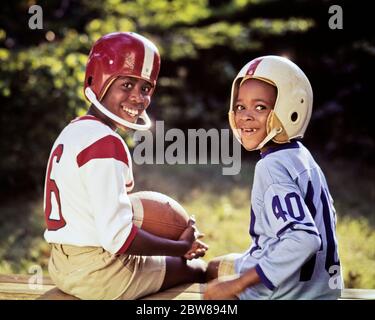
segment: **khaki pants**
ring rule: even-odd
[[[77,297],[81,299],[136,299],[155,292],[159,291],[165,277],[166,265],[166,258],[163,256],[155,256],[113,255],[99,247],[80,247],[68,245],[52,244],[51,255],[48,268],[50,276],[55,283],[57,287],[66,293]]]

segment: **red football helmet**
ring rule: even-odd
[[[145,111],[139,116],[146,123],[142,125],[131,123],[123,119],[112,113],[100,103],[106,92],[109,87],[115,79],[121,76],[129,76],[143,79],[151,83],[155,87],[160,68],[160,56],[157,48],[151,41],[140,35],[132,32],[117,32],[105,35],[95,42],[89,54],[86,70],[84,88],[84,92],[87,99],[92,103],[104,114],[116,122],[124,126],[137,130],[147,130],[151,127],[151,122]]]

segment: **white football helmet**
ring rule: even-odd
[[[251,78],[260,80],[274,85],[277,89],[277,96],[274,108],[270,113],[267,120],[267,136],[257,147],[250,150],[257,150],[262,148],[265,144],[271,140],[277,143],[286,143],[295,138],[302,138],[310,120],[312,111],[313,97],[312,87],[308,79],[302,70],[294,63],[283,57],[270,55],[257,58],[249,62],[242,68],[233,82],[232,86],[229,116],[230,125],[237,140],[242,144],[240,130],[238,130],[235,123],[233,107],[237,97],[238,91],[241,81]]]

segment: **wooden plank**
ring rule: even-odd
[[[38,298],[50,289],[55,288],[54,285],[44,285],[40,287],[32,287],[28,284],[22,283],[0,283],[0,300],[34,300]]]
[[[31,295],[40,295],[55,287],[54,285],[43,285],[36,287],[32,287],[28,284],[20,283],[0,283],[0,292],[7,293],[11,293],[18,294],[16,293]]]
[[[35,275],[23,275],[19,274],[9,275],[0,274],[0,283],[23,283],[28,284],[30,280],[30,278],[35,277]],[[54,284],[50,277],[48,276],[43,276],[43,284],[48,285],[54,285]]]
[[[196,283],[192,283],[190,284],[186,284],[175,287],[164,291],[149,295],[149,296],[142,298],[142,300],[203,300],[203,293],[205,285]],[[64,293],[55,287],[52,289],[46,292],[37,299],[39,300],[79,300],[79,299]]]
[[[9,283],[0,283],[0,299],[10,299],[31,300],[35,299],[42,300],[78,300],[78,299],[63,292],[54,286],[52,285],[44,285],[39,288],[30,288],[29,284],[25,282],[25,278],[15,277],[11,277]],[[203,298],[204,284],[193,283],[182,285],[160,292],[141,298],[145,300],[202,300]],[[17,283],[14,281],[21,281],[21,283]],[[9,277],[5,280],[9,281]]]
[[[364,300],[375,300],[375,290],[373,289],[360,289],[350,288],[347,288],[343,289],[342,294],[340,298],[340,300],[355,300],[359,299]]]
[[[190,284],[182,285],[160,292],[146,296],[140,300],[203,300],[203,295],[205,287],[205,284],[193,283],[195,284]],[[344,289],[340,298],[340,300],[375,300],[375,289]],[[38,298],[44,300],[79,300],[76,298],[71,296],[64,293],[56,288],[54,288]]]
[[[206,286],[206,284],[196,283],[189,283],[185,284],[179,285],[169,289],[165,290],[167,292],[182,292],[180,291],[195,293],[200,293],[204,291]]]
[[[0,300],[33,300],[37,299],[42,300],[78,300],[78,298],[66,294],[55,287],[50,277],[44,276],[43,279],[43,285],[37,286],[34,284],[29,284],[30,275],[0,275]],[[188,283],[171,288],[162,292],[159,292],[142,298],[142,300],[202,300],[206,284],[192,283]],[[375,289],[359,289],[347,288],[342,291],[342,294],[339,300],[375,300]]]
[[[177,294],[172,294],[168,292],[161,292],[146,297],[141,299],[142,300],[203,300],[203,295],[202,295],[195,293],[184,293],[184,292]]]
[[[20,293],[14,294],[16,293],[8,293],[0,292],[0,300],[35,300],[41,295],[33,295]]]
[[[55,287],[50,290],[46,292],[42,295],[37,298],[37,300],[80,300],[80,299],[71,295],[67,294],[60,290],[56,287]]]
[[[206,284],[190,283],[191,284],[186,284],[174,287],[161,292],[155,293],[141,299],[143,300],[203,300],[203,293],[205,289]]]
[[[74,300],[78,299],[72,296],[68,295],[56,288],[51,278],[47,276],[43,276],[43,285],[37,285],[29,282],[33,275],[8,275],[0,274],[0,300],[33,300],[37,299],[46,300]]]

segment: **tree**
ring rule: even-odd
[[[331,154],[372,161],[374,157],[374,140],[371,134],[371,119],[365,111],[372,98],[371,84],[374,52],[374,38],[370,25],[369,10],[364,10],[352,1],[294,0],[288,1],[250,0],[215,1],[155,0],[151,1],[89,0],[37,1],[43,9],[43,30],[31,30],[27,26],[29,1],[23,0],[6,4],[0,15],[0,101],[2,108],[0,126],[1,142],[0,176],[2,192],[26,189],[37,186],[42,189],[46,163],[52,143],[63,126],[75,116],[85,112],[87,104],[83,96],[82,85],[87,54],[93,42],[105,33],[121,30],[138,32],[152,39],[160,49],[162,60],[160,78],[150,111],[153,118],[165,120],[168,127],[195,128],[227,127],[226,114],[232,80],[243,65],[254,57],[267,54],[286,55],[302,67],[311,81],[314,91],[314,114],[306,141],[312,145],[316,144]],[[329,7],[334,4],[343,8],[343,30],[329,29]]]

